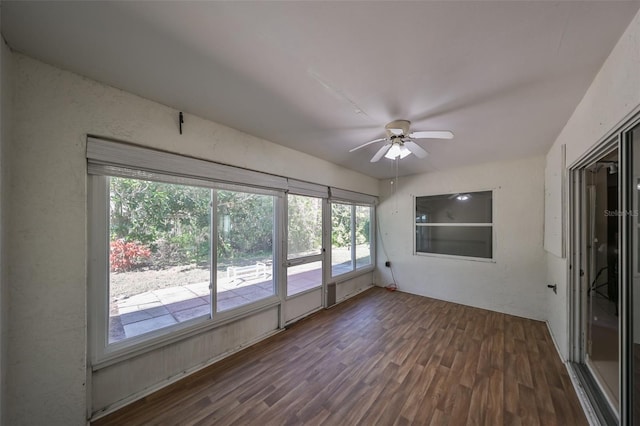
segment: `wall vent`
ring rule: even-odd
[[[331,283],[327,283],[326,301],[326,307],[328,308],[336,304],[336,287],[337,287],[335,282]]]

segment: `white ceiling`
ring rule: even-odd
[[[351,148],[384,135],[383,126],[392,119],[411,119],[413,130],[452,130],[456,136],[452,141],[428,140],[418,142],[431,153],[424,161],[411,156],[399,162],[401,176],[471,164],[545,154],[615,44],[639,8],[640,1],[469,1],[390,2],[368,1],[331,2],[319,1],[270,2],[2,2],[2,34],[13,49],[116,87],[379,178],[394,176],[393,161],[384,158],[378,163],[369,163],[379,144],[349,154]]]

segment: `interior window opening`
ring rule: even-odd
[[[493,259],[493,191],[482,191],[480,192],[458,193],[415,197],[415,253],[444,255],[483,259]]]

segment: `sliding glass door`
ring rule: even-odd
[[[585,245],[583,249],[586,256],[585,280],[583,281],[585,338],[582,347],[584,364],[614,410],[618,412],[620,392],[619,371],[620,366],[619,355],[620,338],[618,289],[619,283],[618,265],[619,255],[619,187],[618,183],[619,159],[618,149],[615,149],[585,168],[584,174],[586,205],[585,214]]]
[[[640,124],[635,124],[624,137],[629,148],[629,153],[628,157],[631,164],[631,169],[629,176],[628,194],[629,206],[628,212],[629,260],[627,270],[627,275],[631,284],[629,290],[631,302],[629,308],[631,318],[627,332],[628,342],[626,355],[628,360],[629,370],[627,387],[630,397],[628,408],[631,416],[632,424],[640,424],[640,220],[639,216],[640,208]]]
[[[594,413],[602,424],[640,425],[640,116],[611,135],[610,139],[578,161],[572,169],[571,257],[570,272],[572,279],[572,341],[571,366],[591,402]]]

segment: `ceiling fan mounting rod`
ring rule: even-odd
[[[393,135],[405,135],[409,133],[410,121],[406,120],[394,120],[386,125],[385,128],[390,136]]]

